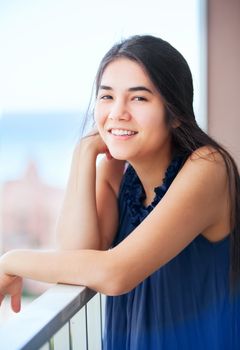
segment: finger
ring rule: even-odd
[[[5,296],[2,294],[0,294],[0,307],[1,305],[1,304]]]
[[[11,307],[14,312],[18,313],[21,309],[21,294],[17,294],[12,296],[11,297]]]

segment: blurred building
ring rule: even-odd
[[[55,230],[56,222],[60,209],[63,198],[63,190],[58,188],[52,187],[44,183],[39,176],[36,164],[32,161],[30,161],[22,178],[12,181],[4,182],[2,189],[1,201],[2,207],[1,211],[2,219],[2,245],[3,251],[15,248],[46,248],[53,247],[55,239]]]

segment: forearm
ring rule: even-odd
[[[111,251],[82,250],[70,251],[71,250],[48,251],[20,250],[14,250],[7,253],[0,258],[0,271],[5,274],[23,277],[40,281],[51,283],[61,283],[87,286],[90,288],[108,295],[114,294],[114,272]]]
[[[57,225],[57,242],[60,249],[101,249],[101,236],[99,230],[98,219],[96,205],[96,154],[88,147],[83,147],[79,144],[74,152],[70,175],[65,196],[63,205]]]

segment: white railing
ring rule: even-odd
[[[52,287],[26,307],[23,311],[10,320],[0,328],[0,350],[62,350],[100,350],[102,346],[103,316],[103,311],[105,300],[103,296],[85,287],[58,284]]]

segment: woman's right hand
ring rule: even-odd
[[[97,129],[95,127],[93,130],[89,132],[86,136],[82,138],[79,144],[79,147],[85,149],[85,150],[90,149],[94,154],[96,156],[99,154],[105,154],[108,160],[112,159],[112,157],[109,151],[109,150],[104,142]]]

